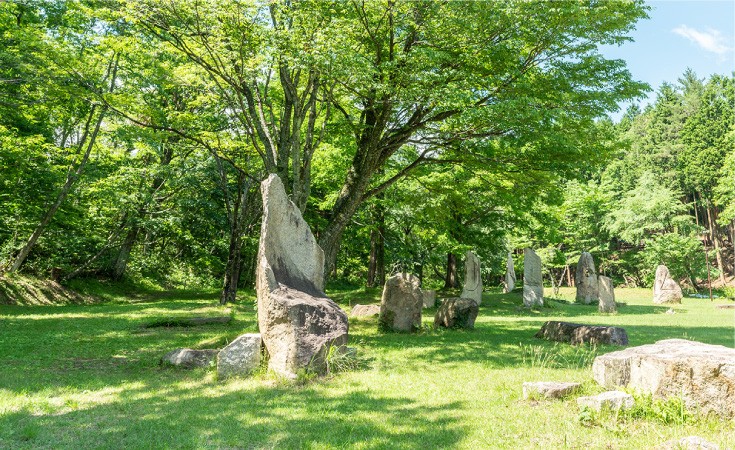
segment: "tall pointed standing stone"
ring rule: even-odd
[[[348,342],[348,320],[346,314],[322,292],[323,282],[324,253],[317,243],[308,225],[303,219],[300,211],[288,198],[280,178],[276,175],[270,175],[261,185],[263,201],[263,214],[256,273],[256,286],[258,302],[258,325],[269,356],[269,369],[287,378],[294,378],[300,369],[307,369],[319,372],[325,370],[325,356],[331,346],[342,346]]]
[[[598,311],[605,313],[613,313],[617,311],[613,286],[612,280],[608,277],[599,274],[598,279],[599,296]]]
[[[505,280],[504,293],[508,293],[512,291],[515,287],[516,277],[514,269],[514,264],[512,254],[508,253],[506,264],[506,271]]]
[[[683,296],[682,290],[676,281],[672,278],[668,269],[665,265],[658,265],[656,272],[656,276],[654,286],[654,297],[653,302],[657,304],[668,303],[681,303]]]
[[[599,299],[599,292],[597,275],[592,255],[588,252],[582,252],[577,267],[575,277],[576,291],[576,301],[580,303],[589,304]]]
[[[538,305],[543,305],[542,265],[540,257],[529,247],[524,250],[524,273],[523,296],[523,302],[526,307]]]
[[[479,307],[482,302],[482,295],[483,287],[480,268],[480,259],[471,251],[467,251],[465,263],[465,277],[463,289],[461,294],[461,298],[469,298],[475,301]]]

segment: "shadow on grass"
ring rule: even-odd
[[[388,448],[418,449],[455,447],[469,431],[456,418],[456,411],[467,407],[460,402],[449,401],[437,406],[428,406],[400,396],[375,395],[365,390],[324,394],[319,386],[293,387],[258,387],[239,390],[221,388],[212,391],[203,383],[187,389],[154,382],[125,392],[121,399],[87,409],[49,415],[35,415],[24,412],[14,412],[0,416],[0,442],[6,446],[108,448],[210,448],[218,447],[251,448],[341,448],[358,446],[369,449]]]

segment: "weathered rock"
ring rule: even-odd
[[[269,356],[269,368],[284,377],[293,378],[301,368],[322,372],[326,367],[324,359],[330,347],[346,345],[348,334],[348,320],[346,314],[322,292],[324,255],[297,207],[288,199],[281,181],[276,175],[270,175],[261,185],[264,206],[259,247],[256,286],[258,301],[258,322],[261,335]]]
[[[389,278],[386,282],[382,295],[380,307],[379,328],[384,331],[415,331],[421,327],[421,314],[423,303],[423,296],[419,287],[420,283],[419,279],[411,274],[399,273]]]
[[[423,308],[432,308],[436,306],[436,290],[422,290]]]
[[[588,304],[598,300],[598,280],[592,255],[588,252],[582,252],[579,259],[575,275],[576,295],[576,302]]]
[[[720,446],[697,436],[689,436],[679,439],[674,439],[667,441],[660,445],[654,447],[654,450],[720,450]]]
[[[542,266],[540,257],[529,247],[524,250],[524,269],[523,292],[523,298],[524,306],[529,307],[539,305],[543,305],[543,294],[542,271]]]
[[[465,262],[465,277],[463,289],[460,298],[469,298],[475,301],[478,305],[482,305],[482,296],[483,286],[481,277],[480,262],[479,258],[472,251],[467,251]]]
[[[580,407],[587,407],[596,411],[600,411],[604,409],[608,409],[613,411],[621,409],[628,409],[634,406],[635,401],[632,395],[626,393],[621,391],[608,391],[595,396],[583,397],[578,397],[577,402]]]
[[[620,327],[598,326],[588,325],[557,321],[547,321],[535,336],[537,338],[569,343],[575,345],[586,343],[597,345],[601,344],[610,345],[618,345],[623,346],[628,344],[628,339],[626,331]]]
[[[185,348],[181,348],[172,351],[163,356],[160,361],[161,364],[168,364],[185,368],[208,367],[216,358],[219,350],[215,349],[209,349],[197,350]]]
[[[681,303],[683,296],[681,288],[671,276],[667,267],[663,265],[659,265],[656,270],[656,276],[654,286],[654,296],[653,301],[656,304],[671,303]]]
[[[474,328],[474,324],[479,311],[479,307],[473,299],[465,298],[449,298],[444,300],[434,316],[434,327],[459,328],[465,328],[469,329]]]
[[[536,398],[557,399],[568,395],[577,390],[581,385],[581,383],[567,382],[523,382],[523,399]]]
[[[504,292],[507,293],[512,292],[515,287],[516,279],[512,254],[508,253],[506,264],[506,272],[505,279]]]
[[[735,304],[720,304],[716,305],[717,310],[718,309],[735,309]]]
[[[380,304],[375,304],[365,305],[357,304],[352,307],[351,316],[374,316],[379,315],[380,311]]]
[[[257,333],[245,334],[238,337],[220,351],[217,355],[217,373],[219,378],[222,379],[234,376],[241,376],[246,375],[259,367],[261,360],[261,335]]]
[[[614,290],[612,280],[608,277],[600,275],[598,278],[598,288],[599,296],[598,311],[605,313],[613,313],[617,312]]]
[[[650,394],[657,398],[682,396],[688,407],[696,409],[706,414],[711,412],[724,417],[735,417],[735,349],[680,339],[671,339],[610,353],[597,357],[593,364],[593,378],[604,387],[628,386]]]

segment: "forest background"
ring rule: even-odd
[[[279,173],[325,251],[330,282],[380,287],[388,274],[401,270],[417,273],[426,288],[452,288],[461,285],[463,254],[472,249],[482,260],[485,286],[500,285],[508,252],[514,253],[517,273],[522,273],[522,248],[533,247],[542,256],[548,285],[573,284],[573,269],[582,250],[592,252],[600,272],[613,278],[617,285],[650,286],[657,264],[667,264],[673,275],[691,289],[702,289],[709,279],[720,288],[735,279],[735,75],[714,75],[705,79],[690,70],[658,89],[654,101],[643,109],[632,105],[617,123],[606,117],[621,101],[641,99],[651,88],[634,80],[622,61],[603,58],[596,47],[621,44],[649,9],[641,2],[545,3],[318,2],[100,1],[25,1],[0,3],[0,260],[4,274],[19,272],[64,282],[87,277],[141,282],[173,287],[222,287],[222,302],[234,301],[239,287],[253,287],[261,211],[259,181],[269,173]]]

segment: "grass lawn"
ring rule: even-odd
[[[684,338],[735,347],[735,309],[716,309],[708,299],[686,299],[668,315],[667,307],[653,306],[649,290],[618,289],[618,301],[626,303],[616,315],[598,315],[596,308],[550,301],[551,307],[533,311],[520,308],[520,295],[486,291],[474,331],[424,331],[418,334],[378,334],[375,318],[350,318],[350,341],[368,363],[361,369],[302,384],[287,384],[262,371],[249,379],[217,381],[211,368],[189,371],[158,366],[159,357],[177,347],[218,348],[241,333],[257,331],[253,296],[245,296],[235,305],[219,307],[216,292],[170,292],[118,293],[102,304],[59,306],[0,306],[0,448],[409,448],[647,448],[671,439],[697,434],[724,447],[735,447],[735,420],[695,419],[666,424],[655,418],[603,418],[593,424],[583,424],[574,396],[562,401],[523,401],[521,385],[525,381],[579,381],[586,395],[603,391],[591,379],[591,358],[616,348],[577,348],[532,339],[544,321],[552,319],[621,326],[627,330],[632,346],[669,338]],[[162,318],[234,314],[232,323],[181,328],[142,328],[143,324]],[[353,303],[378,302],[378,290],[329,292],[348,311]],[[434,309],[424,313],[424,324],[432,324]],[[574,291],[562,289],[562,298],[571,299]]]

